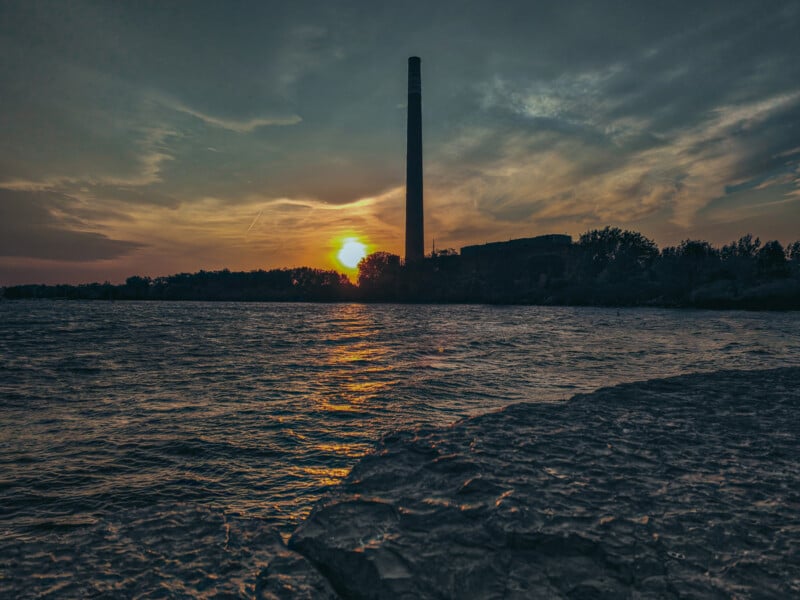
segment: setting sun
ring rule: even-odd
[[[355,238],[346,238],[343,242],[342,248],[338,252],[337,257],[338,261],[344,266],[350,269],[355,269],[362,258],[366,257],[366,246]]]

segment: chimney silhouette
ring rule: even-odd
[[[406,225],[405,258],[406,262],[418,261],[424,258],[423,188],[422,157],[421,87],[421,61],[419,57],[409,57],[408,62],[408,99],[407,132],[406,212]]]

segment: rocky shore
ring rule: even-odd
[[[800,367],[762,371],[727,371],[620,385],[558,403],[524,403],[441,428],[395,433],[383,439],[373,454],[361,460],[342,485],[333,489],[284,545],[276,535],[273,560],[259,575],[257,595],[262,598],[587,598],[742,597],[783,598],[800,596]]]

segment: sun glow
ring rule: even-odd
[[[345,267],[349,269],[355,269],[358,265],[361,259],[365,257],[367,253],[367,249],[366,245],[356,239],[351,237],[343,240],[341,248],[337,254],[338,261]]]

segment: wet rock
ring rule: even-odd
[[[282,600],[286,599],[307,600],[339,600],[339,597],[327,581],[305,557],[287,548],[279,534],[275,532],[269,543],[268,548],[272,557],[268,564],[258,575],[256,582],[255,597],[260,600]]]
[[[290,539],[289,547],[309,562],[270,564],[274,577],[290,577],[295,564],[303,581],[316,581],[306,571],[310,563],[330,587],[305,597],[332,597],[333,589],[343,598],[521,598],[540,597],[597,598],[729,597],[733,596],[788,597],[800,595],[800,367],[767,371],[720,372],[617,386],[557,403],[517,405],[437,430],[431,429],[388,435],[373,455],[361,460],[344,483],[318,505]]]

